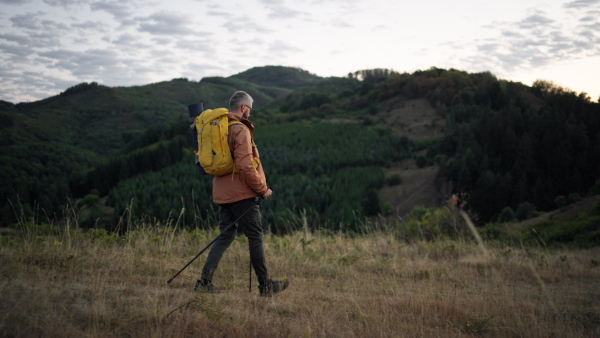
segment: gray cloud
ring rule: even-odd
[[[518,27],[522,29],[531,29],[539,27],[544,27],[548,26],[553,23],[555,21],[546,17],[542,14],[538,13],[530,16],[524,19],[518,23]]]
[[[89,2],[86,0],[43,0],[43,2],[51,6],[62,7],[69,7],[73,5],[80,4],[85,4]]]
[[[161,57],[156,60],[155,63],[162,66],[163,67],[166,65],[178,65],[181,61],[178,57],[173,55],[173,53],[168,53],[168,54]]]
[[[344,29],[345,28],[352,28],[353,26],[343,19],[337,18],[330,23],[335,27]]]
[[[279,5],[285,3],[285,0],[261,0],[260,2],[266,5]]]
[[[216,45],[212,40],[206,37],[194,37],[196,38],[191,38],[177,39],[175,47],[180,50],[191,52],[192,54],[201,53],[213,53],[215,50],[214,46]],[[204,34],[200,34],[200,36],[204,36]]]
[[[143,42],[138,35],[129,33],[125,33],[120,35],[117,39],[111,40],[110,42],[119,48],[132,49],[141,50],[150,49],[152,46],[148,43]]]
[[[24,35],[18,34],[9,33],[7,34],[0,34],[0,39],[2,39],[10,42],[14,42],[20,45],[29,45],[31,42],[30,38]]]
[[[13,5],[22,5],[30,2],[33,0],[0,0],[0,3],[4,4]]]
[[[57,31],[49,30],[40,30],[29,35],[33,39],[33,45],[29,46],[36,49],[51,47],[57,47],[62,45],[60,38],[60,36]]]
[[[215,10],[210,10],[207,12],[209,15],[210,16],[216,16],[227,17],[230,15],[227,12]]]
[[[196,74],[196,78],[199,74],[205,73],[207,71],[211,72],[218,71],[220,72],[224,70],[222,67],[214,65],[215,64],[201,63],[190,63],[192,64],[188,64],[186,68],[190,69],[189,70],[188,72],[193,72]]]
[[[255,37],[255,38],[249,41],[250,44],[254,46],[261,46],[265,45],[266,41],[263,39],[259,37]]]
[[[280,40],[276,40],[276,41],[271,42],[268,47],[268,50],[270,54],[280,56],[285,56],[291,53],[296,53],[301,51],[302,50],[298,48],[289,44],[288,42]]]
[[[128,3],[124,1],[113,1],[103,0],[91,3],[90,7],[92,11],[103,11],[112,15],[114,19],[118,21],[122,26],[127,26],[135,24],[135,20],[133,20],[134,15],[133,4]]]
[[[271,9],[271,13],[268,14],[268,18],[271,19],[287,20],[297,18],[302,16],[306,13],[299,11],[287,7],[279,6],[273,6]]]
[[[293,9],[284,5],[286,1],[282,0],[261,0],[261,1],[269,11],[268,18],[274,20],[288,20],[302,17],[308,14],[307,13]]]
[[[156,37],[152,39],[152,42],[156,45],[165,46],[169,45],[175,41],[176,40],[170,37]]]
[[[63,49],[39,53],[40,56],[48,59],[52,62],[49,67],[64,71],[78,78],[90,78],[99,77],[104,74],[119,73],[119,72],[130,73],[127,64],[127,60],[120,55],[116,51],[110,50],[92,49],[81,52]]]
[[[272,31],[272,30],[262,26],[256,23],[249,18],[245,16],[235,18],[229,22],[223,24],[223,27],[227,29],[228,31],[233,33],[242,32],[249,32],[268,33]]]
[[[116,18],[122,18],[127,17],[131,15],[131,11],[127,5],[122,2],[114,1],[109,1],[103,0],[105,1],[99,1],[91,3],[91,9],[93,10],[104,11],[112,15]]]
[[[55,30],[59,30],[63,31],[68,29],[68,26],[64,24],[49,20],[42,20],[41,23],[42,28],[44,31]]]
[[[15,61],[21,60],[29,55],[30,55],[30,50],[29,50],[18,45],[10,44],[0,43],[0,49],[2,52],[2,54],[6,54],[11,60]]]
[[[75,28],[79,31],[89,31],[106,32],[109,28],[106,24],[99,21],[86,21],[84,22],[74,23],[70,25],[71,28]]]
[[[32,30],[36,30],[41,28],[40,21],[38,18],[46,14],[45,12],[39,11],[36,13],[32,13],[16,15],[11,18],[10,19],[14,27]]]
[[[566,8],[584,8],[592,6],[596,4],[600,3],[600,0],[576,0],[563,5]]]
[[[478,45],[477,48],[480,51],[486,53],[492,53],[498,50],[499,46],[499,44],[495,43],[485,43]]]
[[[182,14],[163,12],[157,12],[145,18],[140,19],[139,31],[159,35],[185,35],[193,33],[193,29],[189,27],[192,22],[189,18]]]
[[[522,38],[523,36],[521,33],[513,31],[505,30],[504,30],[500,33],[506,38]]]
[[[159,59],[168,57],[172,55],[172,53],[170,50],[158,49],[154,49],[150,51],[150,55],[152,59]]]

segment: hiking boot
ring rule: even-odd
[[[263,285],[259,285],[260,296],[267,297],[274,295],[283,291],[289,286],[289,280],[285,279],[281,281],[275,281],[268,279]]]
[[[203,279],[199,279],[196,284],[194,288],[194,291],[199,291],[207,293],[217,293],[221,292],[211,283],[213,282]]]

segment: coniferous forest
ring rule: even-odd
[[[461,197],[479,225],[498,220],[508,210],[521,215],[547,211],[600,192],[600,104],[584,93],[578,93],[541,79],[531,86],[500,79],[489,73],[472,73],[434,68],[409,74],[379,69],[358,71],[341,78],[322,78],[296,68],[269,66],[257,68],[226,78],[216,77],[193,81],[180,79],[134,87],[108,87],[95,83],[83,83],[70,88],[59,95],[35,102],[14,104],[0,101],[0,171],[2,179],[0,190],[0,221],[3,226],[29,220],[40,222],[60,218],[68,208],[82,213],[81,226],[115,229],[125,217],[163,220],[174,219],[189,227],[209,225],[217,212],[210,196],[212,177],[196,175],[186,105],[203,101],[205,108],[226,107],[230,95],[237,90],[245,90],[255,98],[252,120],[257,127],[255,137],[269,182],[277,197],[260,204],[264,220],[273,231],[285,231],[289,220],[308,214],[323,228],[361,230],[361,219],[381,215],[384,202],[377,193],[390,182],[384,169],[415,158],[420,167],[437,166],[436,186]],[[404,103],[419,99],[427,101],[443,123],[443,133],[437,137],[413,139],[395,131],[381,116],[390,111],[390,103]]]

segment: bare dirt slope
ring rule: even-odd
[[[385,176],[399,175],[402,180],[402,184],[394,186],[386,186],[379,191],[379,197],[382,203],[389,202],[392,206],[392,217],[398,216],[403,217],[416,206],[423,206],[428,207],[439,206],[444,203],[444,193],[438,191],[434,184],[434,180],[438,170],[437,166],[432,166],[421,168],[417,166],[413,158],[384,169]],[[392,129],[394,135],[405,136],[412,140],[436,139],[442,137],[445,120],[437,114],[436,110],[425,99],[406,100],[399,98],[393,98],[381,104],[378,112],[370,116],[379,126]],[[333,123],[358,123],[359,121],[348,118],[334,118],[326,121]]]
[[[435,186],[434,180],[438,170],[437,166],[431,166],[419,169],[414,160],[408,160],[386,169],[384,174],[388,177],[397,174],[402,178],[402,184],[395,186],[386,186],[380,190],[379,197],[382,203],[389,202],[392,206],[392,216],[403,216],[410,212],[415,206],[422,206],[429,207],[442,205],[444,198],[443,193],[439,192]],[[384,104],[382,109],[374,116],[380,120],[379,125],[391,128],[396,135],[405,136],[413,140],[435,139],[442,136],[445,121],[438,115],[434,108],[424,99],[411,100],[405,101],[395,97]]]
[[[400,176],[402,180],[402,184],[395,186],[385,186],[379,192],[379,198],[382,203],[389,202],[392,206],[392,214],[389,216],[403,216],[407,214],[416,206],[422,206],[429,207],[438,206],[443,203],[443,197],[434,184],[434,180],[438,170],[437,166],[433,166],[422,168],[417,167],[414,160],[408,160],[396,166],[384,170],[386,178],[396,174]]]
[[[445,123],[444,119],[439,116],[434,108],[425,99],[416,99],[407,101],[397,98],[388,101],[383,104],[383,108],[377,113],[374,116],[380,120],[380,125],[390,127],[396,135],[404,135],[413,140],[434,139],[442,136],[443,128]]]

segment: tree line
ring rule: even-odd
[[[139,216],[162,218],[180,214],[183,207],[185,224],[196,224],[211,217],[210,180],[195,175],[185,105],[179,102],[220,102],[231,93],[231,84],[243,85],[255,78],[268,87],[249,85],[256,92],[258,112],[253,120],[258,125],[256,138],[270,182],[279,197],[264,205],[264,216],[273,224],[296,217],[303,211],[314,213],[326,227],[356,226],[356,220],[380,212],[377,190],[385,183],[382,168],[426,150],[426,155],[418,157],[421,165],[438,164],[438,184],[465,198],[467,207],[480,218],[480,223],[496,220],[506,208],[526,214],[523,210],[549,210],[557,206],[557,201],[574,201],[596,190],[600,174],[600,103],[591,101],[587,94],[574,92],[546,81],[538,81],[532,87],[498,79],[488,72],[470,74],[462,71],[433,68],[408,74],[385,70],[362,70],[343,78],[322,79],[293,69],[303,86],[286,83],[287,88],[269,87],[277,83],[277,68],[269,68],[266,75],[256,68],[233,79],[213,78],[200,84],[179,79],[150,86],[114,89],[92,83],[75,86],[56,97],[29,104],[12,105],[1,101],[0,172],[3,178],[0,191],[2,224],[15,222],[18,214],[26,218],[36,214],[55,215],[71,201],[88,196],[86,205],[108,195],[108,206],[115,209],[112,227],[125,212]],[[446,122],[442,139],[416,143],[406,138],[392,135],[387,126],[372,118],[374,112],[385,109],[387,101],[427,99]],[[331,123],[333,118],[354,123]],[[70,128],[71,124],[86,128]]]

